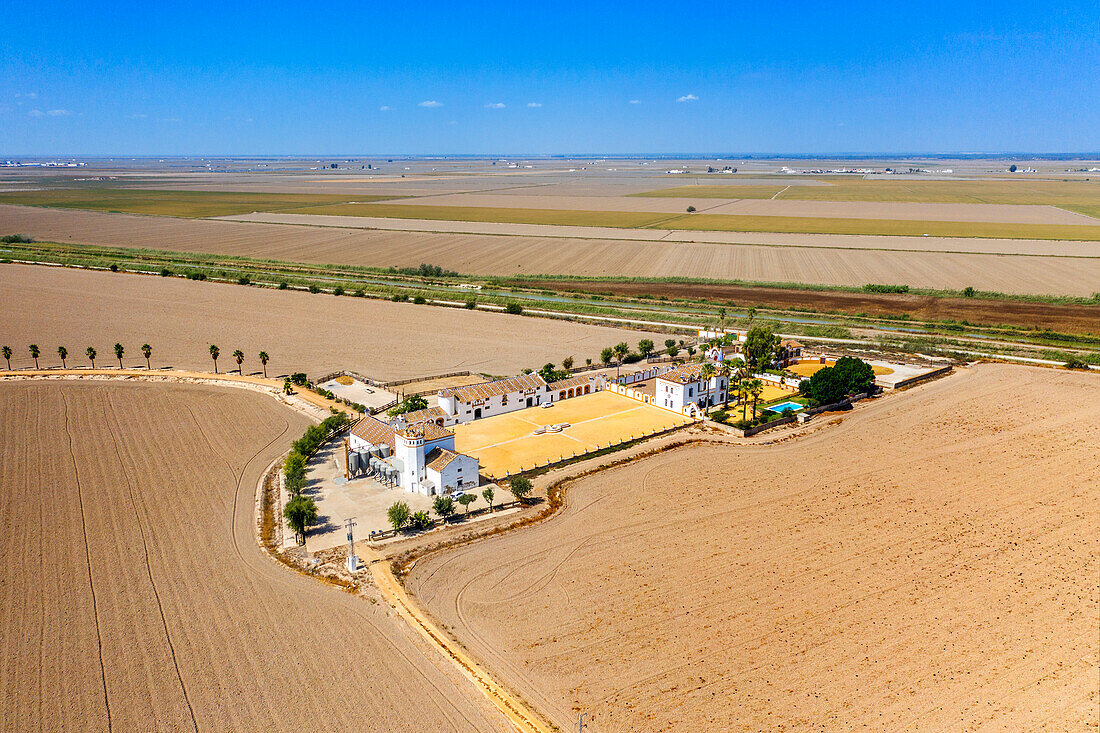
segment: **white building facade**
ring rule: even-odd
[[[702,364],[688,364],[657,377],[655,385],[655,402],[660,406],[681,412],[686,405],[693,404],[704,409],[719,405],[726,401],[728,392],[728,378],[717,374],[706,379],[701,376]]]

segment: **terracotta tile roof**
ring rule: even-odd
[[[459,457],[456,453],[446,449],[436,447],[427,453],[425,457],[426,467],[434,470],[440,472],[448,465]]]
[[[680,384],[686,384],[692,382],[699,381],[702,364],[694,363],[687,364],[671,371],[658,375],[657,379],[668,381]]]
[[[551,391],[558,391],[578,387],[583,387],[590,384],[594,387],[596,386],[595,380],[588,376],[574,376],[566,379],[546,384],[547,388]]]
[[[365,416],[352,427],[350,432],[365,441],[374,445],[386,444],[393,448],[395,430],[389,425],[371,416]]]
[[[781,342],[781,346],[785,348],[804,348],[803,344],[794,340],[785,340]]]
[[[515,377],[455,388],[449,388],[439,391],[439,396],[443,397],[454,396],[459,402],[469,403],[478,402],[492,397],[514,392],[532,392],[547,385],[539,374],[532,373]]]
[[[430,441],[455,435],[452,430],[438,426],[430,421],[409,426],[395,431],[397,435],[400,435],[407,438],[422,438]]]
[[[448,417],[447,413],[437,406],[410,412],[395,416],[394,420],[403,420],[406,425],[411,425],[423,422],[433,421],[439,418]]]

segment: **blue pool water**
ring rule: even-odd
[[[788,408],[793,411],[803,410],[804,406],[795,402],[785,402],[775,405],[770,406],[766,409],[777,413],[781,413]]]

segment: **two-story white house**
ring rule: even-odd
[[[688,364],[660,375],[655,380],[655,402],[660,406],[679,411],[690,403],[704,409],[723,403],[726,399],[728,388],[728,378],[717,374],[705,380],[701,375],[703,364]]]
[[[460,489],[476,488],[479,484],[479,462],[474,458],[455,451],[454,432],[429,420],[413,424],[390,425],[368,415],[351,428],[348,439],[349,459],[349,473],[355,467],[362,473],[375,476],[397,485],[405,490],[428,495],[438,495]]]

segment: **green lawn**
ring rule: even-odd
[[[275,193],[169,190],[86,188],[15,192],[0,194],[0,203],[47,207],[198,218],[250,213],[257,211],[269,211],[349,201],[374,201],[392,198],[380,196]]]

